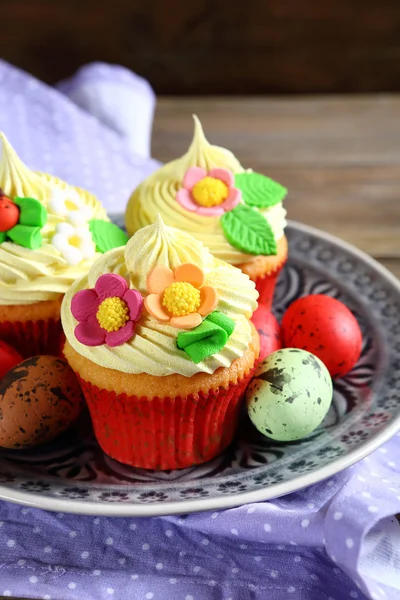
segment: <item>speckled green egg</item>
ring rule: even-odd
[[[327,369],[320,359],[307,351],[293,348],[286,348],[277,351],[268,356],[257,368],[246,392],[246,397],[249,416],[256,429],[268,437],[280,441],[292,441],[300,439],[308,435],[321,423],[328,411],[331,403],[333,394],[332,381]]]

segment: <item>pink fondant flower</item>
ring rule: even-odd
[[[141,295],[138,291],[129,289],[125,279],[121,276],[114,274],[104,274],[97,279],[94,289],[87,289],[77,292],[71,300],[71,311],[74,317],[79,323],[75,329],[75,335],[79,342],[87,346],[98,346],[104,343],[111,347],[118,346],[128,341],[134,334],[135,324],[140,318],[143,306],[143,300]]]
[[[180,205],[189,211],[205,216],[220,216],[225,212],[232,210],[241,201],[241,191],[234,187],[234,175],[229,171],[222,168],[215,168],[208,171],[200,167],[191,167],[186,173],[183,180],[183,186],[177,193],[176,198]]]

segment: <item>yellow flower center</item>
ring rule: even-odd
[[[65,207],[70,211],[78,210],[78,208],[76,204],[72,201],[70,200],[66,200],[65,203]]]
[[[70,237],[69,236],[68,241],[69,245],[79,248],[81,244],[81,240],[79,236],[75,235],[74,235]]]
[[[164,292],[162,304],[173,316],[184,316],[196,312],[199,307],[201,302],[200,297],[200,291],[188,282],[174,282]]]
[[[108,332],[117,331],[123,327],[129,321],[129,310],[127,305],[120,297],[110,297],[101,302],[96,315],[99,325]]]
[[[211,207],[219,205],[227,199],[229,192],[228,186],[224,182],[219,179],[207,176],[194,185],[192,189],[192,195],[197,204],[206,207]]]

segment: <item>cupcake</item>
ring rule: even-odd
[[[91,415],[96,437],[103,450],[114,459],[132,466],[157,470],[183,468],[210,460],[231,442],[236,429],[241,401],[259,352],[259,337],[249,319],[256,308],[258,294],[252,281],[238,269],[214,257],[202,243],[186,233],[165,225],[159,216],[154,224],[140,229],[123,248],[111,250],[93,264],[88,274],[73,284],[64,297],[61,313],[65,338],[64,355],[79,378]]]
[[[2,147],[0,167],[0,339],[15,347],[24,357],[40,354],[57,354],[61,343],[60,307],[63,295],[72,283],[86,272],[99,254],[115,246],[125,244],[127,237],[121,230],[108,221],[105,210],[94,196],[82,189],[71,186],[55,177],[30,171],[19,159],[4,134],[0,134]]]
[[[176,227],[191,234],[206,245],[215,257],[239,268],[255,282],[260,295],[259,302],[271,309],[276,281],[279,273],[287,259],[288,249],[287,240],[284,234],[286,213],[282,203],[287,191],[282,185],[263,175],[244,169],[232,153],[225,149],[209,144],[205,137],[199,120],[194,116],[195,124],[193,140],[186,155],[161,167],[141,183],[133,192],[126,209],[126,225],[128,233],[132,236],[139,229],[152,223],[159,212],[167,225]]]

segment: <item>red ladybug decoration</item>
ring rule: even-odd
[[[259,360],[261,361],[275,351],[281,349],[282,345],[281,342],[280,327],[278,322],[272,313],[263,305],[259,305],[257,309],[253,314],[252,319],[251,319],[259,334],[260,342],[260,353]]]
[[[331,297],[323,295],[309,295],[295,301],[287,310],[283,317],[281,328],[284,346],[304,349],[320,358],[333,378],[341,377],[350,371],[357,362],[361,354],[362,342],[362,334],[357,321],[348,308],[341,302]]]
[[[0,340],[0,379],[6,375],[10,370],[23,361],[23,358],[15,349],[4,342]]]
[[[8,231],[14,227],[18,223],[20,214],[18,206],[4,194],[0,194],[0,232],[4,232]]]

